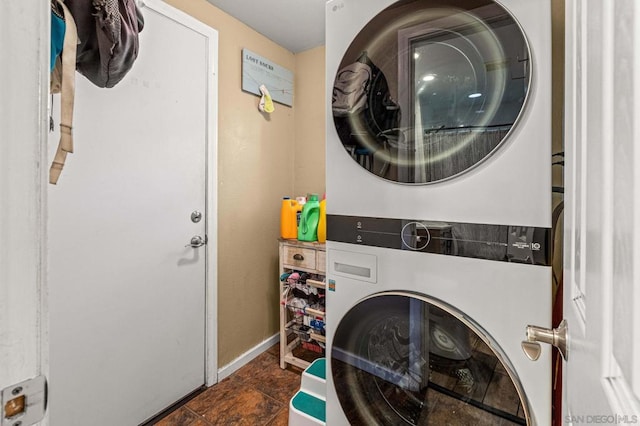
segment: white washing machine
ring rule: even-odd
[[[551,13],[549,0],[334,0],[327,2],[326,55],[328,91],[327,132],[327,425],[517,424],[542,425],[551,424],[551,393],[550,348],[545,348],[537,361],[528,360],[521,348],[527,325],[551,326],[550,232],[551,228]]]
[[[327,293],[327,425],[535,425],[551,425],[551,397],[550,350],[546,349],[537,361],[528,360],[521,348],[527,325],[551,323],[549,269],[520,263],[503,263],[483,260],[332,242],[328,251],[330,289]]]

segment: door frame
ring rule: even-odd
[[[49,344],[46,249],[47,168],[47,115],[49,75],[45,70],[49,68],[50,8],[46,2],[0,2],[0,15],[7,34],[22,34],[10,43],[0,43],[0,56],[11,59],[11,67],[0,67],[0,78],[12,83],[1,87],[0,123],[5,143],[0,143],[0,194],[3,206],[0,211],[0,340],[0,390],[37,375],[47,375],[49,368]],[[44,424],[48,424],[45,414]]]
[[[47,266],[48,164],[47,153],[49,107],[49,68],[50,8],[47,3],[29,1],[25,2],[0,2],[0,14],[8,32],[22,34],[13,43],[0,43],[0,55],[12,59],[12,66],[0,68],[0,78],[13,84],[0,87],[0,93],[5,102],[1,109],[0,124],[8,143],[0,144],[0,195],[6,208],[0,208],[0,223],[12,225],[0,227],[3,243],[0,247],[0,270],[2,274],[0,311],[0,390],[32,377],[49,374],[49,342]],[[218,226],[217,221],[217,193],[218,31],[159,0],[146,0],[139,5],[152,8],[207,36],[210,49],[208,80],[208,130],[206,181],[206,234],[208,238],[205,278],[206,311],[205,328],[205,385],[210,386],[218,382],[217,275]],[[41,424],[48,425],[49,421],[46,411]]]

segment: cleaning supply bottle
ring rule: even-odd
[[[319,218],[317,234],[318,238],[318,242],[325,243],[326,239],[326,194],[319,204]]]
[[[302,209],[302,206],[295,200],[290,199],[290,197],[283,197],[281,209],[281,214],[280,233],[282,238],[289,239],[296,239],[298,235],[298,217],[299,213]]]
[[[301,212],[307,200],[307,197],[303,196],[299,196],[295,198],[297,199],[296,200],[299,205],[299,209],[297,213],[297,226],[298,228],[299,227],[301,215]],[[296,229],[296,237],[294,238],[297,238],[297,228]]]
[[[320,215],[319,212],[320,207],[317,194],[312,194],[304,205],[301,214],[300,223],[298,227],[298,240],[303,241],[317,241],[317,229]]]

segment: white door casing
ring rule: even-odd
[[[634,0],[588,1],[566,0],[565,135],[566,169],[564,313],[569,329],[569,360],[564,365],[563,408],[563,424],[577,424],[591,423],[628,424],[640,423],[640,150],[637,142],[640,138],[640,108],[636,105],[640,91],[640,8]]]
[[[98,89],[77,73],[74,121],[75,153],[69,156],[58,185],[49,189],[49,280],[51,315],[50,417],[53,424],[139,424],[202,385],[216,383],[216,226],[216,78],[217,32],[160,1],[149,0],[142,10],[146,22],[140,37],[140,54],[130,73],[113,89]],[[208,245],[197,248],[186,247],[194,236],[208,237]],[[201,211],[205,216],[198,222],[191,222],[191,211]],[[57,144],[57,134],[50,138],[50,158]]]
[[[7,83],[0,86],[0,390],[42,374],[48,375],[48,322],[47,307],[45,222],[46,216],[46,185],[45,174],[47,131],[47,98],[48,74],[42,71],[49,67],[50,6],[44,2],[0,2],[0,15],[2,21],[0,57],[4,58],[0,67],[0,78]],[[0,414],[4,406],[4,401],[0,406]]]

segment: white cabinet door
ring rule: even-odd
[[[57,186],[49,189],[49,213],[50,375],[50,417],[52,425],[136,425],[205,384],[205,271],[207,259],[215,257],[214,246],[189,247],[193,236],[205,237],[208,145],[211,77],[210,58],[215,53],[207,35],[192,27],[160,2],[149,1],[142,10],[145,22],[140,38],[139,57],[130,73],[112,89],[98,89],[77,73],[74,122],[75,152],[69,156]],[[202,220],[191,220],[194,210],[202,213]],[[52,154],[58,139],[53,135],[50,142]]]
[[[640,424],[640,229],[640,138],[640,109],[637,104],[640,93],[640,10],[633,0],[598,1],[566,0],[566,110],[565,121],[566,167],[565,256],[564,309],[569,328],[569,359],[564,365],[563,424]]]

